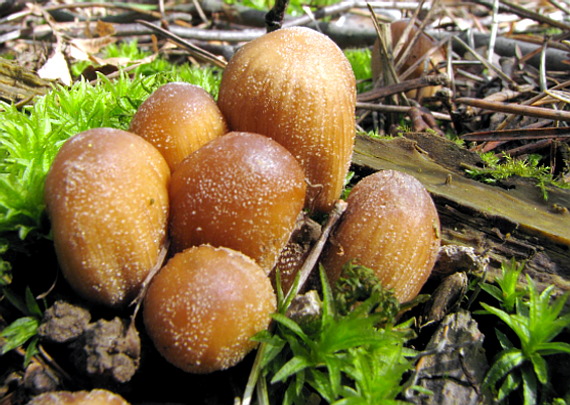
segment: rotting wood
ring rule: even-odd
[[[26,100],[31,99],[35,96],[45,94],[48,90],[52,88],[52,82],[39,78],[35,73],[23,67],[12,61],[0,58],[0,99],[10,102],[20,103]]]
[[[466,177],[461,164],[475,165],[479,163],[477,155],[461,148],[451,141],[426,133],[409,133],[404,137],[387,140],[380,140],[362,136],[357,137],[353,159],[353,168],[358,174],[363,176],[372,172],[386,169],[399,170],[413,175],[420,180],[431,194],[437,206],[442,226],[442,240],[444,244],[453,244],[472,247],[482,254],[488,255],[490,259],[489,276],[496,276],[501,263],[512,258],[527,261],[526,270],[542,287],[553,284],[561,291],[570,291],[570,215],[568,211],[570,204],[570,193],[566,190],[549,189],[549,201],[544,201],[539,190],[529,181],[514,182],[511,189],[485,184]]]

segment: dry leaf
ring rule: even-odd
[[[99,37],[103,37],[110,36],[115,34],[115,29],[113,25],[113,24],[101,21],[102,20],[97,20],[96,25],[95,31],[96,33]]]
[[[38,70],[38,74],[40,78],[47,79],[59,80],[65,85],[70,85],[72,81],[67,62],[61,50],[61,46],[57,46],[54,52],[43,66]]]

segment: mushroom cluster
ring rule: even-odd
[[[57,255],[65,278],[80,295],[95,303],[121,308],[143,293],[143,320],[147,332],[159,353],[177,368],[194,373],[208,373],[236,365],[255,346],[250,337],[267,328],[276,305],[276,296],[269,277],[289,241],[301,211],[328,213],[340,197],[351,158],[355,133],[354,118],[356,88],[354,75],[342,51],[329,38],[308,28],[280,29],[250,42],[236,53],[223,73],[218,103],[197,86],[184,83],[170,83],[156,90],[136,112],[128,132],[109,128],[93,129],[72,137],[62,147],[46,179],[45,197]],[[374,219],[383,216],[366,202],[370,197],[379,206],[408,186],[420,205],[427,205],[430,196],[407,178],[404,186],[376,195],[357,184],[349,199],[349,209],[334,239],[338,242],[328,249],[323,259],[333,280],[343,262],[355,259],[374,268],[380,260],[366,261],[358,250],[345,245],[351,240],[383,255],[387,246],[400,244],[402,249],[389,260],[412,254],[398,278],[381,278],[398,290],[407,276],[420,281],[399,296],[403,301],[414,295],[432,269],[438,216],[431,211],[417,224],[405,217],[418,214],[403,210],[393,222]],[[394,228],[391,236],[402,242],[388,242],[378,234],[390,223]],[[429,238],[413,237],[416,227],[432,232]],[[421,267],[422,276],[410,276],[416,267]],[[349,225],[364,216],[366,224]],[[152,275],[147,291],[143,281]],[[168,260],[162,265],[166,251]]]

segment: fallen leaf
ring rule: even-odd
[[[60,47],[58,45],[52,55],[42,67],[38,70],[38,74],[40,78],[46,79],[59,80],[66,86],[70,85],[72,81],[67,62],[62,52]]]

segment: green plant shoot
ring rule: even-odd
[[[494,392],[498,403],[504,402],[517,390],[522,391],[523,405],[533,405],[539,402],[538,393],[542,392],[544,397],[548,392],[548,368],[545,356],[565,353],[570,355],[570,343],[553,341],[564,329],[570,327],[570,314],[561,314],[569,294],[553,298],[553,285],[540,292],[531,278],[527,275],[527,287],[521,292],[516,290],[516,284],[523,267],[512,264],[504,268],[502,278],[498,280],[499,288],[483,288],[500,301],[501,309],[481,302],[485,313],[497,316],[508,329],[504,332],[496,330],[498,340],[503,349],[496,357],[484,380],[484,385]],[[517,336],[518,342],[509,338],[506,331]]]

